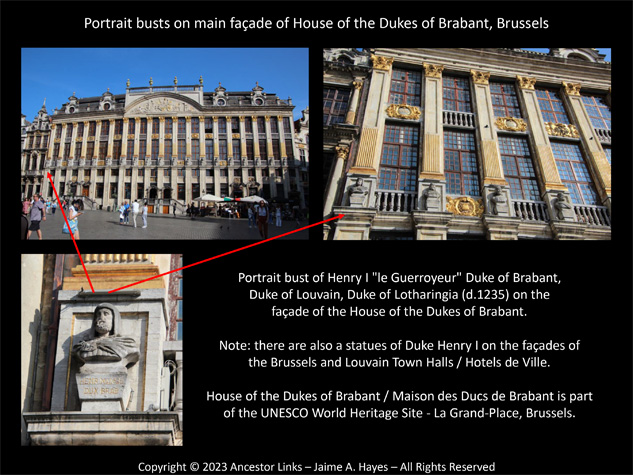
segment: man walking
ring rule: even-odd
[[[148,207],[147,202],[144,202],[143,209],[142,207],[142,212],[143,228],[147,228],[147,221]]]
[[[26,240],[30,239],[31,232],[36,230],[39,240],[42,240],[42,235],[41,231],[40,226],[42,220],[46,220],[46,209],[44,203],[40,199],[39,194],[35,194],[33,198],[33,203],[30,212],[30,224]]]
[[[132,205],[132,207],[133,223],[135,228],[137,227],[136,220],[137,217],[139,212],[139,206],[138,199],[137,201],[136,199]]]

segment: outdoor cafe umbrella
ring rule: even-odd
[[[233,201],[229,198],[223,198],[210,194],[206,194],[204,195],[194,199],[193,201],[203,201],[216,202]]]
[[[260,203],[258,202],[263,201],[268,204],[267,200],[256,195],[245,197],[236,199],[241,202],[256,203]]]

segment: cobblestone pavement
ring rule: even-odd
[[[208,217],[192,219],[185,216],[174,217],[173,215],[148,215],[148,228],[142,229],[143,224],[141,216],[137,216],[137,225],[135,229],[130,215],[130,225],[119,225],[119,213],[93,210],[87,210],[78,219],[78,224],[80,235],[80,240],[89,239],[100,239],[115,240],[128,239],[151,240],[261,240],[260,235],[256,226],[249,228],[247,219],[235,219]],[[61,233],[65,218],[59,210],[53,215],[47,213],[47,219],[41,223],[42,238],[46,240],[53,239],[70,239],[70,235]],[[273,224],[269,224],[268,231],[269,238],[309,225],[307,220],[300,221],[299,225],[294,221],[282,221],[282,227],[277,227]],[[280,238],[284,240],[289,239],[309,239],[309,228]],[[32,231],[30,240],[38,240],[37,233]]]

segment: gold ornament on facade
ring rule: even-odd
[[[172,139],[172,134],[165,134],[165,137],[163,138],[168,139]]]
[[[562,137],[579,138],[579,133],[575,126],[570,124],[556,123],[549,122],[545,122],[545,127],[548,134],[550,135]]]
[[[581,84],[579,83],[570,83],[564,82],[562,83],[565,89],[566,94],[568,95],[572,95],[579,96],[580,94]]]
[[[197,133],[192,133],[191,136],[192,139],[199,139],[199,134]]]
[[[213,133],[206,133],[205,136],[206,139],[213,139]]]
[[[232,138],[234,139],[238,139],[240,138],[240,134],[238,133],[234,133],[236,134],[232,134]]]
[[[535,82],[536,84],[536,78],[524,77],[517,75],[516,78],[521,89],[527,89],[534,90]]]
[[[128,133],[127,138],[133,140],[135,138],[135,134],[129,134]]]
[[[498,129],[506,131],[512,131],[525,132],[527,129],[527,124],[524,120],[520,118],[508,117],[497,117],[495,123]]]
[[[481,199],[476,201],[470,197],[465,197],[453,198],[447,197],[447,204],[446,206],[448,211],[456,215],[464,216],[481,217],[484,211],[483,201]]]
[[[354,81],[352,84],[355,89],[359,90],[361,89],[363,85],[363,81],[361,80],[359,81]]]
[[[442,77],[442,73],[444,69],[444,66],[438,65],[434,65],[426,63],[422,63],[425,70],[425,74],[427,77],[440,78]]]
[[[485,72],[481,71],[471,70],[471,75],[475,84],[487,85],[489,84],[490,72]]]
[[[151,138],[154,139],[159,139],[159,134],[152,134]]]
[[[347,158],[349,154],[349,147],[345,146],[337,146],[335,149],[337,156],[337,158],[343,159],[347,159]]]
[[[117,134],[115,135],[114,136],[114,140],[120,140],[122,139],[122,135],[118,134]]]
[[[384,57],[373,55],[371,57],[374,69],[384,70],[385,71],[389,71],[391,67],[393,62],[393,58]]]
[[[421,116],[421,112],[418,107],[412,106],[405,104],[391,104],[386,111],[388,116],[393,118],[397,118],[414,120],[418,120]]]

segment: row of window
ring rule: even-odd
[[[232,147],[233,157],[241,157],[241,139],[234,139],[229,142],[227,139],[217,139],[219,159],[224,160],[228,158],[228,145]],[[183,160],[187,157],[187,140],[179,139],[176,144],[177,148],[176,157]],[[159,159],[160,139],[152,139],[150,146],[150,157],[155,160]],[[277,160],[281,158],[281,141],[273,138],[270,142],[272,147],[272,157]],[[195,140],[190,142],[191,153],[190,158],[196,160],[200,159],[200,141]],[[168,139],[163,141],[164,147],[164,158],[169,161],[173,156],[173,141]],[[255,156],[253,139],[245,139],[246,158],[253,160]],[[258,142],[259,148],[259,155],[261,159],[268,159],[267,140],[261,138]],[[113,142],[113,149],[112,158],[118,160],[122,157],[122,141],[118,140]],[[104,160],[107,155],[108,141],[99,141],[97,158]],[[206,157],[214,157],[214,139],[205,139],[205,146]],[[86,159],[95,158],[95,141],[89,141],[86,145]],[[293,141],[287,138],[284,143],[286,151],[286,158],[294,158]],[[139,157],[147,157],[147,140],[139,140]],[[127,140],[127,157],[134,156],[135,140]],[[71,150],[71,143],[65,143],[63,149],[63,159],[69,159]],[[52,159],[58,159],[61,149],[60,144],[56,143],[53,147]],[[75,157],[81,157],[82,143],[75,143]]]
[[[200,177],[202,172],[206,177],[214,177],[214,169],[203,169],[191,168],[190,173],[192,177]],[[272,172],[267,168],[262,168],[260,171],[262,177],[275,176],[282,177],[284,173],[282,168],[275,168]],[[159,174],[159,168],[150,168],[150,178],[157,178]],[[92,175],[91,170],[83,170],[83,179],[88,182]],[[247,176],[251,177],[255,177],[257,173],[255,168],[246,168]],[[165,177],[171,177],[172,168],[162,168],[162,175]],[[186,177],[186,168],[178,168],[176,171],[178,177]],[[228,176],[228,169],[224,168],[218,169],[220,178]],[[119,169],[110,169],[110,175],[113,179],[119,176]],[[133,177],[133,168],[126,168],[124,177]],[[105,169],[96,169],[96,177],[105,177]],[[292,178],[296,177],[297,173],[295,169],[287,169],[288,176]],[[145,169],[137,169],[137,177],[144,177],[145,173]],[[233,174],[235,176],[242,176],[242,168],[236,168]],[[73,169],[71,176],[79,178],[79,170]],[[51,170],[51,176],[55,178],[55,170]],[[62,176],[67,176],[64,172]]]
[[[240,133],[240,121],[238,117],[227,118],[223,117],[217,117],[218,133],[222,134],[231,133]],[[141,136],[148,133],[148,118],[130,118],[128,124],[128,134],[135,134],[137,122]],[[66,137],[71,137],[76,124],[77,130],[77,137],[84,137],[85,126],[83,122],[67,123]],[[199,117],[190,117],[191,133],[201,133],[201,122]],[[186,134],[186,117],[179,117],[176,122],[177,134]],[[277,117],[269,117],[270,133],[280,133],[280,125]],[[110,132],[110,120],[101,120],[100,136],[108,136]],[[263,135],[266,129],[265,124],[267,120],[263,117],[257,117],[255,122],[257,126],[258,133]],[[213,133],[213,117],[205,117],[203,123],[205,133]],[[253,117],[244,117],[244,133],[253,133]],[[123,119],[115,119],[114,124],[114,135],[123,135]],[[172,134],[174,129],[174,121],[170,116],[165,119],[165,134]],[[282,126],[285,133],[292,133],[290,117],[282,117]],[[96,135],[97,121],[88,121],[88,136]],[[157,133],[160,128],[160,122],[158,118],[150,119],[153,133]],[[55,133],[55,138],[62,138],[62,127],[58,126]]]
[[[415,125],[393,124],[388,123],[385,128],[384,138],[378,182],[379,188],[387,190],[398,190],[411,192],[416,191],[418,153],[419,127]],[[480,196],[480,187],[477,162],[477,152],[474,133],[470,131],[461,131],[446,129],[444,133],[444,168],[446,179],[447,194],[452,195]],[[512,199],[540,201],[539,187],[534,168],[527,137],[498,135],[499,147],[504,175],[509,185]],[[567,187],[574,203],[597,205],[599,201],[592,179],[581,152],[580,144],[574,142],[551,142],[552,150],[561,180]]]
[[[421,99],[422,77],[421,72],[394,68],[392,74],[389,99],[390,104],[404,104],[421,107]],[[469,80],[463,77],[455,77],[448,75],[443,75],[442,81],[443,87],[443,110],[469,113],[473,113]],[[509,117],[522,118],[517,92],[514,84],[491,81],[489,83],[493,108],[496,117]],[[324,91],[324,99],[323,114],[324,125],[332,125],[344,121],[348,106],[350,94],[349,90],[326,87]],[[571,123],[565,111],[562,99],[558,91],[540,88],[536,90],[540,107],[544,120],[548,122],[569,124]],[[611,111],[602,97],[583,95],[582,99],[593,126],[600,129],[611,130]]]

